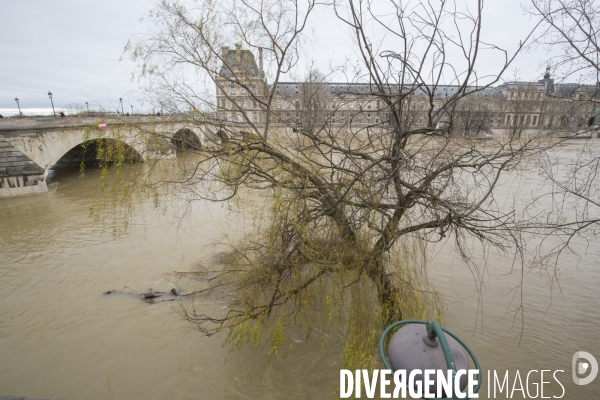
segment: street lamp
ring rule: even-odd
[[[131,114],[133,117],[134,112],[133,111],[133,105],[130,105],[131,109]]]
[[[56,115],[53,103],[52,94],[50,90],[48,93],[48,95],[51,101],[53,112],[54,116],[56,116]]]
[[[89,105],[87,101],[85,102],[88,115],[89,115]]]
[[[119,98],[121,109],[121,114],[124,115],[122,100],[122,98]]]
[[[18,106],[19,112],[20,117],[24,116],[23,115],[20,109],[19,99],[16,97],[15,96],[15,100]]]

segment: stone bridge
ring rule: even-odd
[[[202,145],[218,142],[218,137],[213,126],[201,123],[188,124],[184,118],[166,116],[142,116],[128,117],[102,116],[100,117],[75,117],[55,118],[51,117],[31,118],[14,118],[0,119],[0,197],[43,192],[47,191],[46,178],[48,170],[75,149],[82,149],[81,144],[87,140],[100,139],[118,140],[128,145],[141,160],[174,155],[177,144],[193,142]]]

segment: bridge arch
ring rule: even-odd
[[[188,128],[180,128],[172,137],[171,142],[177,151],[184,150],[199,150],[203,146],[202,142],[200,138],[195,132]]]
[[[142,154],[124,140],[109,138],[97,138],[86,141],[83,141],[65,152],[54,162],[48,166],[56,168],[67,167],[79,167],[82,162],[88,167],[99,166],[103,164],[128,163],[142,162],[143,158]]]
[[[229,133],[222,129],[221,129],[217,132],[216,136],[222,141],[220,142],[227,142],[227,141],[231,140],[231,136]]]
[[[97,140],[107,141],[115,146],[120,145],[124,146],[125,154],[129,155],[137,160],[142,158],[146,151],[146,147],[145,142],[138,137],[134,132],[125,133],[121,132],[114,132],[110,128],[105,131],[80,128],[69,130],[50,130],[37,134],[24,136],[13,141],[15,146],[37,164],[44,169],[50,168],[56,165],[65,155],[72,158],[85,153],[85,157],[92,158],[92,152],[88,148],[91,146],[97,148]]]

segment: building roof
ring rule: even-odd
[[[354,83],[324,82],[322,83],[315,83],[315,85],[322,85],[330,95],[335,96],[344,94],[357,95],[368,95],[376,90],[374,85],[365,83]],[[428,96],[431,91],[435,97],[441,98],[453,96],[459,90],[460,86],[454,85],[436,85],[438,86],[420,87],[414,91],[414,96]],[[278,82],[276,89],[276,93],[283,96],[292,96],[300,94],[302,87],[305,83],[301,82]],[[479,98],[490,98],[496,96],[501,96],[501,92],[498,87],[490,87],[474,91],[478,88],[474,86],[468,86],[465,92],[475,91],[468,97]],[[397,90],[397,85],[386,85],[389,91]]]
[[[479,99],[501,97],[503,90],[514,90],[525,87],[542,91],[562,97],[574,97],[576,93],[586,90],[590,97],[600,96],[600,84],[594,85],[584,85],[576,83],[568,83],[554,84],[547,69],[544,79],[536,82],[520,81],[511,81],[505,82],[495,87],[479,88],[475,86],[469,86],[465,88],[466,93],[473,92],[467,95],[468,98]],[[260,77],[261,73],[254,56],[250,50],[242,50],[239,45],[236,49],[223,48],[225,61],[220,73],[225,76],[230,76],[232,73],[231,69],[244,71],[252,77]],[[323,82],[314,85],[322,85],[328,95],[337,96],[345,94],[356,95],[368,95],[377,91],[373,84],[367,83]],[[456,85],[428,85],[419,87],[414,90],[415,97],[432,95],[437,98],[445,98],[455,95],[461,86]],[[276,94],[292,97],[300,94],[305,82],[278,82],[276,88]],[[386,85],[389,92],[398,91],[398,85]]]
[[[220,72],[221,75],[227,76],[231,76],[231,67],[235,70],[246,70],[246,73],[252,76],[257,77],[259,76],[259,69],[256,63],[254,56],[250,50],[241,50],[231,49],[227,51],[224,63]],[[238,50],[240,53],[240,58],[239,62],[236,58],[236,54]]]

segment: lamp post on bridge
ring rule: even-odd
[[[23,117],[23,115],[20,109],[19,99],[16,97],[15,96],[15,100],[18,106],[19,112],[19,116],[22,117]]]
[[[133,105],[130,105],[131,109],[131,114],[133,117],[134,113]]]
[[[52,94],[50,90],[48,93],[48,95],[51,101],[54,117],[56,117],[56,115],[53,103]]]
[[[124,113],[122,99],[123,98],[119,98],[121,109],[121,114],[123,117]]]
[[[87,113],[89,116],[89,105],[87,101],[85,103],[86,105]]]

